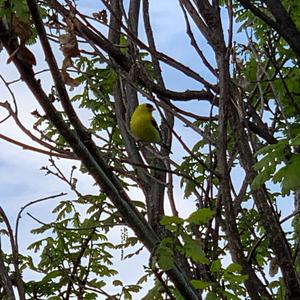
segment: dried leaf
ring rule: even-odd
[[[80,51],[79,51],[77,39],[75,34],[70,33],[66,33],[66,34],[61,35],[59,39],[60,43],[60,49],[62,50],[63,54],[66,58],[77,57],[80,55]]]
[[[101,11],[97,13],[93,13],[93,17],[100,21],[101,22],[105,24],[109,23],[108,22],[107,13],[105,9],[101,10]]]
[[[25,63],[31,67],[34,65],[36,65],[36,60],[34,54],[24,45],[20,45],[18,49],[8,58],[7,63],[8,64],[13,60],[14,56],[15,56],[24,63]]]
[[[15,33],[20,39],[20,43],[21,45],[26,43],[32,36],[32,31],[31,26],[29,22],[25,22],[21,20],[15,15],[13,15],[12,20],[13,29]]]

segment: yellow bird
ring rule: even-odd
[[[150,104],[141,104],[136,107],[131,117],[130,124],[130,128],[131,132],[135,138],[139,141],[147,143],[157,143],[161,142],[161,136],[160,131],[156,122],[151,113],[156,109]]]

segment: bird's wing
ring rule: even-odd
[[[162,139],[161,132],[155,119],[152,117],[151,122],[154,127],[158,132],[161,139]]]

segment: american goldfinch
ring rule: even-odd
[[[130,124],[130,128],[131,132],[135,138],[139,141],[147,143],[159,143],[161,140],[161,135],[157,124],[155,120],[152,116],[152,111],[155,111],[154,107],[150,104],[139,104],[136,108],[131,117]]]

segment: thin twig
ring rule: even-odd
[[[37,148],[23,143],[13,139],[0,133],[0,138],[18,146],[22,147],[25,150],[29,150],[34,152],[41,153],[46,155],[53,156],[66,159],[70,159],[75,160],[79,158],[73,157],[73,155],[70,151],[70,155],[66,155],[49,151]]]
[[[9,113],[13,118],[17,126],[30,138],[34,141],[47,148],[51,150],[52,151],[57,152],[68,157],[71,157],[75,155],[69,151],[61,149],[58,148],[50,144],[35,136],[23,125],[18,116],[12,109],[9,103],[7,101],[3,103],[1,102],[0,101],[0,106],[4,107]]]
[[[62,193],[54,195],[39,199],[31,201],[21,208],[17,216],[15,228],[15,239],[17,245],[18,243],[18,239],[19,225],[23,211],[30,206],[47,200],[53,199],[67,195],[67,193]]]

